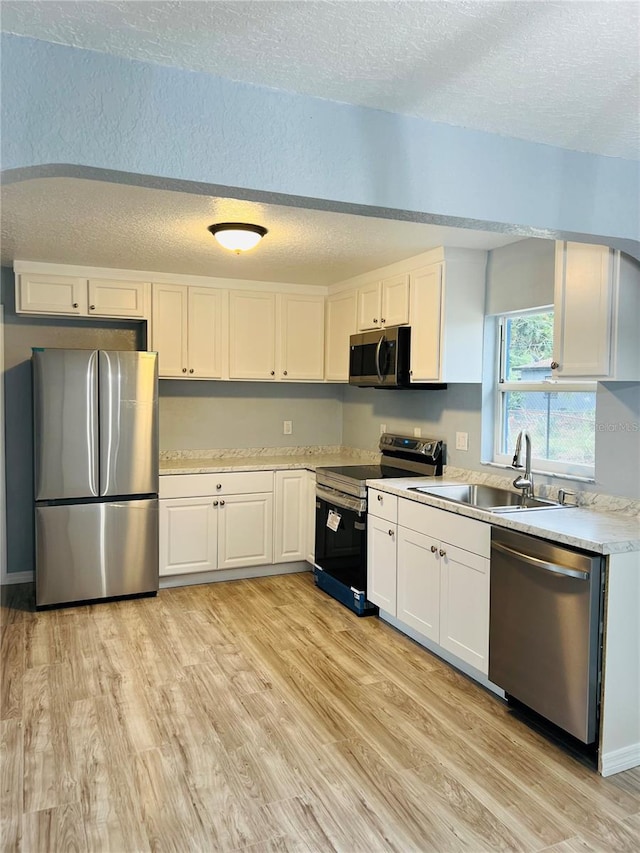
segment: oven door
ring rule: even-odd
[[[318,567],[340,582],[359,591],[366,592],[366,500],[358,499],[320,486],[316,486],[316,515],[315,562]]]

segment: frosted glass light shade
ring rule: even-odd
[[[257,225],[241,223],[220,223],[209,226],[208,230],[211,232],[221,246],[238,254],[243,251],[250,250],[256,246],[267,232],[267,228]]]

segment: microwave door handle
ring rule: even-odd
[[[385,336],[381,335],[376,348],[375,361],[378,378],[381,383],[384,382],[384,377],[382,374],[380,366],[380,354],[382,345],[385,340]]]

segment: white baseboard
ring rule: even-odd
[[[35,579],[35,573],[32,571],[25,571],[23,572],[4,573],[0,579],[0,585],[6,585],[33,582]]]
[[[296,562],[264,565],[259,566],[176,575],[161,577],[159,585],[161,589],[190,585],[204,584],[234,580],[247,579],[310,571],[312,566],[306,561],[294,561]]]
[[[600,755],[600,772],[602,776],[606,777],[640,766],[640,742],[630,746],[619,749],[609,753]]]

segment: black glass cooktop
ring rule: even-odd
[[[348,465],[346,466],[327,467],[319,470],[321,470],[359,481],[365,481],[369,479],[396,478],[402,477],[423,476],[425,475],[402,469],[389,466],[375,465]]]

